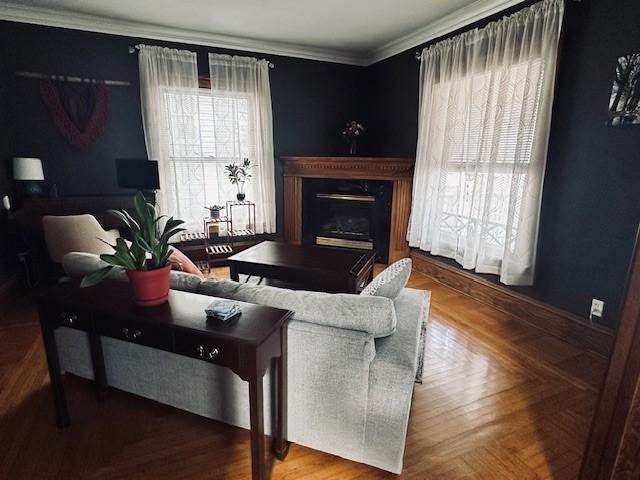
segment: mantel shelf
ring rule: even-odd
[[[414,158],[388,157],[305,157],[291,156],[282,158],[284,166],[284,177],[288,176],[312,178],[336,178],[378,180],[393,180],[413,177]]]

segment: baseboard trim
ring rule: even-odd
[[[594,325],[576,315],[509,289],[501,285],[490,282],[472,273],[446,264],[418,252],[410,252],[414,270],[431,277],[438,282],[508,314],[515,316],[524,321],[543,330],[547,333],[560,338],[582,348],[608,358],[613,348],[614,336],[614,331],[608,328]]]

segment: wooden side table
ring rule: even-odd
[[[267,284],[289,288],[313,290],[335,293],[347,293],[358,294],[372,280],[375,257],[375,252],[340,249],[307,245],[299,245],[269,241],[264,241],[228,258],[231,279],[239,281],[239,274],[252,275],[268,279]]]
[[[277,458],[283,460],[289,451],[286,438],[287,360],[287,322],[294,312],[241,302],[242,314],[225,324],[206,321],[204,310],[213,297],[171,290],[168,304],[152,308],[142,308],[134,305],[129,284],[113,281],[104,282],[96,287],[80,289],[77,280],[57,285],[43,292],[39,298],[40,320],[54,397],[57,424],[60,429],[68,426],[70,422],[54,334],[55,329],[61,326],[82,330],[88,333],[98,398],[103,398],[108,390],[101,338],[105,336],[170,352],[229,368],[249,383],[252,469],[252,478],[258,480],[267,479],[264,439],[263,378],[273,359],[276,367],[275,392],[276,399],[274,449]]]

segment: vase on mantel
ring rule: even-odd
[[[354,156],[357,155],[357,138],[351,138],[349,142],[349,154],[350,156]]]
[[[354,120],[347,122],[345,127],[342,132],[343,138],[348,142],[349,146],[349,155],[353,156],[357,155],[357,143],[358,139],[364,132],[364,128],[362,124]]]

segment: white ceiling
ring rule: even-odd
[[[446,33],[517,3],[522,0],[252,0],[21,0],[10,2],[0,1],[0,19],[59,26],[70,28],[233,48],[362,65],[369,64]]]

